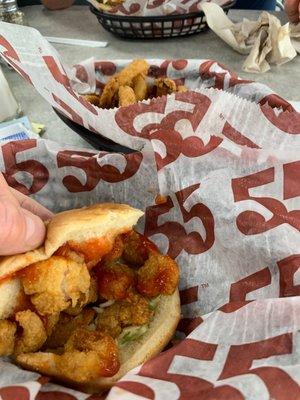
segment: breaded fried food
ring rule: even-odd
[[[11,283],[0,285],[0,298],[2,302],[0,309],[0,354],[11,355],[16,363],[28,369],[49,375],[80,390],[95,393],[110,387],[129,371],[160,352],[173,335],[180,316],[177,270],[167,255],[163,261],[157,258],[159,251],[146,237],[133,231],[133,227],[142,215],[141,211],[125,205],[107,203],[56,214],[47,224],[45,242],[38,250],[0,259],[0,278]],[[158,284],[158,296],[150,300],[156,293],[155,284]],[[22,303],[14,301],[15,297],[22,298]],[[12,298],[12,304],[6,305]]]
[[[58,321],[60,316],[60,314],[58,311],[57,313],[49,314],[45,316],[42,317],[42,319],[48,338],[52,333],[52,332]]]
[[[77,306],[71,307],[71,306],[64,310],[64,312],[70,315],[75,316],[79,314],[83,309],[85,305],[92,303],[95,303],[98,299],[98,293],[97,280],[94,274],[90,274],[90,286],[88,291],[88,295],[84,294],[81,294],[76,305]]]
[[[148,259],[145,263],[138,271],[138,277],[137,288],[139,292],[143,295],[151,298],[157,296],[161,294],[169,295],[173,293],[174,289],[178,284],[179,278],[179,271],[178,266],[174,260],[167,256],[156,253],[151,253]]]
[[[120,72],[112,77],[107,83],[104,88],[100,98],[100,107],[105,108],[110,108],[114,107],[118,105],[118,101],[119,89],[122,86],[132,86],[133,81],[134,77],[140,74],[147,74],[149,67],[148,63],[144,60],[137,59],[131,63]]]
[[[187,92],[188,90],[188,88],[187,87],[183,85],[179,85],[177,88],[177,92]]]
[[[134,90],[129,86],[121,86],[120,85],[118,94],[119,96],[119,107],[126,106],[133,104],[137,102]]]
[[[78,263],[72,260],[57,256],[50,257],[50,259],[38,262],[26,268],[21,278],[25,293],[30,296],[31,301],[41,315],[53,314],[64,310],[70,306],[75,307],[82,294],[88,298],[90,282],[90,276],[87,268],[84,263]]]
[[[75,317],[65,313],[61,313],[58,321],[53,330],[51,336],[47,340],[43,348],[50,349],[55,349],[64,346],[67,341],[75,330],[80,327],[86,327],[92,322],[96,315],[96,313],[93,309],[89,308],[90,309],[84,309],[80,314]]]
[[[13,354],[14,349],[15,337],[17,327],[15,323],[7,320],[0,320],[0,356],[7,356]]]
[[[87,101],[96,106],[99,107],[100,103],[100,97],[98,95],[94,94],[85,94],[87,95],[83,95],[83,96]]]
[[[128,292],[135,283],[136,278],[135,276],[135,272],[126,265],[119,262],[112,262],[107,264],[102,265],[98,270],[98,287],[99,293],[101,297],[107,300],[120,300],[124,299],[128,296]]]
[[[47,336],[45,328],[42,321],[38,315],[30,310],[16,312],[15,319],[18,324],[22,329],[21,336],[17,335],[15,342],[14,354],[17,355],[22,353],[33,352],[39,350],[46,340]]]
[[[118,101],[117,97],[120,85],[117,76],[113,76],[104,87],[103,91],[100,98],[100,107],[105,108],[112,108],[116,106]]]
[[[142,59],[136,59],[126,67],[122,70],[120,72],[118,75],[118,81],[121,87],[122,86],[127,86],[127,85],[131,86],[135,77],[140,74],[146,75],[148,73],[149,65],[147,61]]]
[[[51,353],[38,352],[36,353],[22,354],[17,357],[17,361],[22,365],[48,375],[57,376],[61,379],[75,381],[81,383],[87,382],[100,376],[107,377],[113,376],[118,370],[120,366],[118,358],[118,349],[114,340],[109,336],[102,332],[79,328],[74,331],[65,345],[63,354],[59,355]]]
[[[172,94],[172,93],[176,92],[177,89],[176,84],[172,79],[166,78],[159,78],[155,80],[155,84],[154,85],[156,89],[155,93],[155,97],[160,97],[166,95]]]
[[[113,337],[117,337],[121,332],[124,327],[132,325],[141,325],[148,324],[150,320],[153,315],[153,311],[149,306],[149,301],[137,293],[132,292],[131,296],[124,301],[117,301],[112,305],[105,308],[103,312],[100,313],[97,322],[97,327],[102,331],[107,333]]]
[[[135,95],[137,101],[141,101],[147,99],[148,94],[148,90],[146,82],[145,77],[143,74],[138,74],[137,76],[133,78],[133,88]]]
[[[124,249],[122,254],[122,258],[131,266],[135,267],[139,267],[143,265],[148,258],[150,251],[154,252],[158,252],[157,247],[144,236],[139,234],[134,231],[132,231],[123,235],[123,247]]]

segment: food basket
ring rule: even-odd
[[[208,27],[204,13],[202,11],[190,13],[182,14],[158,16],[130,16],[116,15],[100,11],[91,5],[90,8],[91,12],[95,14],[100,24],[108,31],[117,36],[128,39],[159,39],[179,37],[189,36],[195,34],[205,31]],[[236,1],[235,0],[228,3],[222,7],[226,13],[233,7]]]

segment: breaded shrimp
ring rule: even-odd
[[[22,353],[33,352],[38,351],[47,339],[46,331],[42,321],[37,314],[29,310],[17,312],[15,318],[16,321],[22,329],[22,334],[16,338],[15,343],[14,354],[17,355]]]
[[[72,260],[57,256],[52,256],[50,259],[36,263],[26,268],[21,278],[25,293],[31,296],[31,301],[36,308],[39,314],[43,315],[52,314],[62,311],[70,306],[75,307],[82,295],[88,296],[90,284],[90,276],[85,263],[78,263]]]
[[[155,297],[160,294],[171,295],[175,290],[178,284],[179,278],[179,271],[177,263],[172,259],[168,256],[162,255],[158,253],[151,253],[148,260],[145,263],[138,271],[138,279],[137,288],[138,292],[145,296],[150,297]]]

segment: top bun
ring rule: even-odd
[[[40,248],[26,253],[10,256],[0,257],[0,280],[8,277],[20,270],[36,262],[48,259],[52,255],[63,245],[68,241],[73,240],[77,242],[82,242],[91,238],[99,238],[107,236],[115,236],[124,232],[131,230],[138,220],[143,214],[143,212],[127,205],[110,203],[105,203],[101,204],[97,204],[79,209],[69,210],[55,215],[47,225],[47,230],[44,244]]]

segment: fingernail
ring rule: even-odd
[[[26,245],[30,247],[31,248],[35,248],[42,244],[44,239],[45,233],[45,228],[44,224],[40,218],[28,212],[25,213],[26,228],[26,232],[25,239]]]

